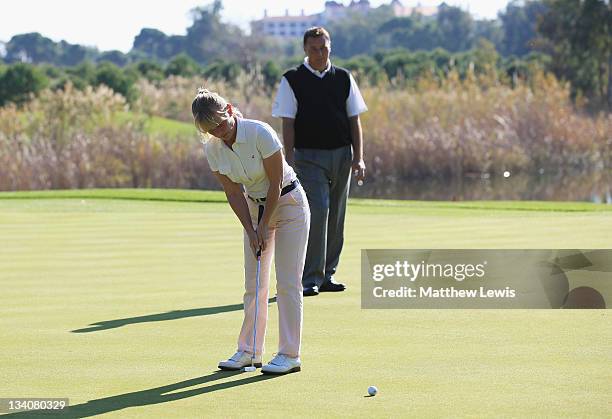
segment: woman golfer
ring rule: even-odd
[[[237,370],[250,365],[260,367],[264,344],[268,312],[269,278],[272,258],[274,253],[277,284],[277,302],[279,313],[279,347],[277,355],[261,369],[264,374],[282,374],[299,371],[301,366],[300,353],[303,313],[302,276],[310,222],[310,213],[306,195],[299,183],[293,170],[284,160],[281,144],[274,130],[268,124],[255,120],[243,119],[239,111],[218,94],[201,88],[192,104],[192,112],[196,126],[205,136],[204,147],[210,168],[223,187],[229,204],[244,228],[245,287],[244,300],[244,318],[238,341],[237,352],[230,358],[219,363],[219,369]],[[258,250],[261,254],[259,278],[257,278],[258,264]]]

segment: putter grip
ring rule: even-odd
[[[264,210],[264,206],[263,205],[259,205],[258,208],[258,220],[257,218],[258,225],[262,218]],[[261,255],[261,249],[260,247],[257,251],[257,257],[260,257]]]

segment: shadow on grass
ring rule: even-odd
[[[216,371],[211,374],[159,387],[93,400],[66,408],[60,412],[37,411],[19,412],[1,416],[6,417],[37,418],[42,417],[55,417],[78,418],[94,416],[125,409],[131,407],[152,405],[174,401],[216,391],[244,385],[279,377],[279,376],[256,374],[240,379],[205,386],[177,392],[179,390],[235,376],[242,373],[238,371]]]
[[[184,310],[177,310],[169,312],[135,317],[121,319],[102,321],[90,324],[89,327],[70,331],[73,333],[84,333],[93,332],[121,327],[126,325],[140,323],[164,321],[173,320],[191,317],[203,316],[234,311],[240,311],[244,308],[243,304],[234,304],[232,305],[218,306]],[[272,303],[276,302],[276,297],[268,299],[268,303]]]

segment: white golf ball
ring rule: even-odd
[[[358,180],[357,182],[358,186],[362,186],[363,184],[363,180]]]
[[[511,173],[508,171],[504,171],[503,176],[506,178],[510,177]]]
[[[374,396],[376,395],[378,391],[377,387],[373,386],[369,386],[368,389],[368,393],[370,396]]]

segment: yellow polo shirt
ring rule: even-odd
[[[275,131],[267,124],[261,121],[238,118],[236,140],[231,149],[220,139],[212,137],[204,143],[204,150],[211,170],[224,175],[234,182],[244,185],[248,195],[254,198],[266,198],[269,186],[269,182],[263,166],[263,159],[267,158],[282,149],[282,145]],[[283,157],[283,166],[282,187],[287,185],[296,178],[295,173]]]

